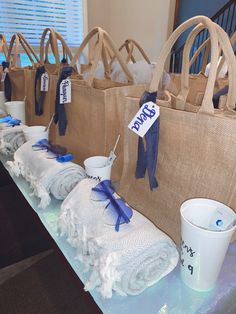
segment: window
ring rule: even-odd
[[[82,41],[84,36],[84,0],[6,0],[4,1],[0,0],[1,13],[0,18],[0,27],[1,33],[5,34],[8,42],[13,34],[20,31],[26,38],[32,46],[39,47],[40,40],[43,30],[47,27],[53,27],[62,35],[70,48],[78,47]],[[24,54],[21,54],[21,60],[25,59]]]

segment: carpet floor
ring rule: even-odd
[[[89,294],[82,291],[81,290],[65,268],[60,258],[54,253],[52,253],[23,272],[8,280],[0,286],[0,313],[3,314],[94,314],[101,313]]]
[[[11,184],[0,187],[0,268],[2,268],[17,262],[51,248],[46,238],[40,231],[36,220],[39,219],[21,193],[15,185],[16,184]]]
[[[12,179],[5,168],[0,161],[0,187],[11,184],[13,184],[13,180]]]

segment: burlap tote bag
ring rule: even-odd
[[[122,95],[139,96],[144,92],[145,85],[132,85],[132,77],[116,46],[108,34],[100,28],[94,28],[86,37],[72,60],[71,67],[74,67],[81,54],[86,46],[92,38],[96,37],[95,56],[86,79],[81,78],[81,75],[71,76],[71,99],[71,103],[56,105],[56,116],[57,128],[54,141],[55,143],[66,147],[74,156],[76,162],[82,164],[85,159],[91,156],[97,155],[108,156],[119,134],[121,135],[119,143],[116,151],[117,155],[117,159],[114,164],[112,173],[115,181],[120,178],[123,165],[123,140],[124,110],[121,99]],[[117,83],[105,77],[104,79],[94,79],[94,75],[99,60],[103,60],[102,53],[102,49],[104,42],[115,55],[127,77],[127,83]],[[72,72],[68,73],[68,69],[64,68],[65,72],[61,74],[64,79],[70,76]],[[61,79],[58,84],[58,92],[61,81]]]
[[[160,106],[160,113],[158,157],[157,168],[154,172],[158,181],[159,185],[156,189],[150,190],[147,172],[143,179],[135,179],[138,143],[138,136],[126,128],[124,149],[125,153],[124,171],[121,179],[119,193],[133,206],[153,221],[156,225],[173,238],[176,242],[180,242],[180,217],[179,212],[181,203],[187,199],[194,197],[204,197],[218,200],[236,209],[236,171],[235,165],[236,143],[236,113],[232,110],[236,99],[236,91],[234,87],[236,82],[236,63],[230,42],[224,32],[218,28],[206,17],[198,16],[185,22],[176,29],[165,44],[161,52],[150,88],[149,94],[155,94],[164,68],[165,61],[174,43],[184,30],[197,23],[203,23],[209,30],[211,37],[212,56],[211,60],[212,64],[202,105],[197,113],[189,111],[173,109],[172,102],[176,102],[176,97],[165,91],[166,96],[156,101]],[[217,70],[218,54],[218,37],[229,67],[229,91],[225,110],[213,109],[212,99]],[[139,99],[131,98],[126,98],[125,104],[126,110],[126,126],[132,119],[139,108]],[[189,89],[188,76],[184,82],[184,86]],[[145,135],[145,145],[149,144]]]
[[[41,37],[40,46],[40,63],[35,74],[34,80],[31,81],[34,98],[29,104],[29,118],[28,120],[30,125],[48,125],[54,113],[54,105],[56,94],[56,85],[61,68],[67,65],[69,61],[73,58],[70,50],[62,36],[52,28],[46,28],[43,32]],[[48,82],[48,90],[41,90],[41,81],[42,75],[44,75],[47,74]],[[49,59],[49,55],[50,51],[53,55],[56,63],[50,63]],[[60,61],[60,47],[61,45],[63,56]]]
[[[4,63],[3,67],[6,72],[4,83],[4,87],[6,100],[26,100],[26,122],[28,122],[27,116],[29,107],[27,101],[30,102],[33,97],[33,91],[31,87],[31,83],[34,78],[36,69],[39,63],[39,60],[34,50],[27,41],[21,33],[17,33],[12,36],[9,47],[8,53],[7,62]],[[19,50],[20,46],[21,46],[29,59],[31,64],[30,66],[23,67],[17,66],[17,59],[19,54]]]
[[[181,86],[181,75],[183,76],[190,72],[189,70],[202,52],[204,51],[203,58],[202,66],[202,70],[197,74],[189,74],[189,90],[187,98],[187,101],[198,106],[200,105],[204,96],[205,91],[207,82],[207,76],[205,75],[207,63],[208,63],[211,50],[211,42],[209,38],[199,47],[191,59],[189,60],[190,51],[195,39],[204,29],[204,25],[198,25],[188,36],[183,50],[182,69],[181,74],[173,73],[171,75],[172,82],[171,87],[169,90],[176,95],[180,94]],[[224,56],[223,56],[217,66],[217,79],[215,83],[214,94],[218,91],[226,85],[227,85],[228,81],[227,77],[223,78],[218,76],[224,63]],[[236,37],[234,33],[230,40],[232,46],[235,43]],[[222,101],[218,106],[221,108],[226,104]],[[219,46],[219,55],[221,54],[221,50]]]

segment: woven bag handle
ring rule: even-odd
[[[43,32],[41,37],[40,46],[40,64],[43,66],[45,63],[45,53],[46,55],[45,46],[46,46],[45,43],[46,35],[49,34],[49,37],[52,50],[53,53],[56,61],[56,67],[55,74],[56,72],[59,73],[60,71],[60,61],[59,52],[56,35],[55,30],[52,28],[46,28]]]
[[[17,33],[13,35],[11,39],[8,51],[8,61],[10,61],[12,58],[11,66],[11,67],[15,67],[16,65],[17,58],[19,53],[19,46],[21,45],[23,49],[27,55],[32,65],[32,67],[34,67],[39,63],[39,59],[33,48],[30,45],[23,35],[21,33]],[[14,51],[13,56],[11,59],[11,55],[13,50],[13,45],[14,47]]]
[[[216,76],[218,57],[218,38],[216,29],[214,26],[212,21],[208,18],[204,16],[197,16],[188,20],[179,26],[171,35],[165,44],[161,51],[153,76],[150,86],[150,91],[154,93],[157,89],[160,82],[161,77],[164,70],[164,66],[167,59],[167,57],[170,53],[171,49],[176,41],[182,33],[191,26],[200,23],[204,24],[206,28],[208,28],[210,34],[212,50],[212,67],[210,71],[208,80],[202,104],[202,111],[206,111],[208,113],[213,113],[214,109],[212,101],[214,87]],[[183,82],[181,84],[182,88],[189,90],[189,75],[185,76]]]
[[[66,56],[67,63],[68,61],[68,56],[70,61],[73,59],[71,51],[63,37],[62,38],[61,34],[56,31],[54,31],[55,35],[56,35],[56,39],[59,40],[62,46],[63,52],[63,56]],[[51,44],[51,36],[50,36],[46,44],[45,49],[45,62],[49,63],[48,57],[49,53],[49,47]]]
[[[8,51],[7,61],[12,63],[10,64],[14,66],[16,64],[17,58],[19,51],[19,47],[20,43],[19,38],[17,35],[18,34],[14,34],[11,38]],[[13,56],[11,56],[13,49],[14,48]]]
[[[208,62],[208,58],[210,49],[210,38],[207,38],[198,48],[197,50],[192,57],[190,61],[190,68],[192,65],[198,57],[203,49],[206,48],[203,59],[203,62],[201,72],[204,73]]]
[[[119,62],[126,76],[129,83],[133,83],[133,78],[127,67],[127,66],[124,61],[121,54],[113,41],[108,33],[99,27],[96,27],[87,35],[82,43],[76,52],[70,65],[74,67],[80,55],[85,47],[91,39],[91,38],[97,34],[98,36],[98,40],[95,46],[94,54],[94,58],[89,75],[87,81],[90,86],[92,86],[96,69],[97,68],[98,62],[102,57],[103,44],[106,47],[116,55]]]
[[[131,38],[128,39],[127,38],[123,44],[119,49],[120,52],[124,47],[125,47],[128,54],[126,61],[127,63],[131,61],[130,60],[134,63],[136,63],[136,61],[133,55],[134,48],[137,48],[141,55],[148,64],[152,64],[151,63],[147,55],[144,50],[139,44],[138,42],[133,39],[129,39]]]
[[[188,37],[185,47],[184,46],[183,59],[181,77],[181,89],[180,94],[176,98],[181,99],[185,102],[188,94],[188,90],[185,88],[186,84],[186,80],[188,80],[188,76],[190,65],[189,56],[191,48],[196,36],[206,27],[202,24],[198,24],[193,30]],[[233,56],[232,57],[233,52],[231,47],[229,47],[230,43],[230,42],[227,35],[223,30],[222,28],[217,25],[218,24],[213,23],[213,24],[217,31],[217,34],[218,38],[220,46],[218,47],[217,51],[216,51],[218,55],[217,58],[217,64],[218,66],[218,61],[221,49],[220,48],[221,45],[223,52],[228,49],[227,54],[227,58],[226,60],[230,67],[235,63]],[[228,95],[231,96],[227,98],[226,107],[229,110],[233,110],[235,106],[235,103],[231,102],[230,97],[232,96]],[[200,113],[203,109],[204,112],[203,105],[200,109]],[[218,71],[218,67],[216,76],[217,78]],[[209,109],[209,114],[210,112],[210,107]]]
[[[225,61],[225,58],[224,53],[219,63],[218,68],[218,73],[220,72]],[[234,46],[236,43],[236,30],[230,38],[231,45]]]
[[[24,49],[27,49],[28,53],[30,53],[35,59],[38,64],[40,64],[40,60],[35,51],[28,41],[27,40],[22,33],[18,32],[17,35],[19,38],[21,45],[25,47]]]
[[[101,58],[104,66],[105,76],[108,79],[110,79],[111,70],[108,59],[111,59],[109,48],[106,46],[105,45],[104,40],[102,46]],[[89,50],[88,61],[87,68],[89,69],[92,65],[94,62],[94,57],[97,45],[98,45],[99,41],[98,39],[97,39],[94,45],[91,46]]]
[[[3,51],[4,54],[7,59],[8,53],[8,47],[5,35],[1,34],[0,35],[0,51]]]

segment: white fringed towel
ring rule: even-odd
[[[39,207],[44,209],[48,206],[51,200],[50,193],[57,199],[64,200],[74,187],[79,182],[86,177],[84,169],[80,166],[71,162],[60,163],[53,159],[48,159],[46,151],[35,151],[31,148],[35,141],[28,141],[17,150],[14,155],[14,162],[9,161],[8,164],[12,173],[17,176],[21,175],[30,183],[33,190],[33,194],[40,199]]]
[[[22,125],[17,126],[11,127],[13,126],[7,126],[7,124],[5,123],[0,123],[0,153],[4,154],[5,155],[13,155],[16,150],[25,143],[25,138],[22,130],[26,126]]]
[[[146,218],[138,212],[133,209],[133,216],[130,223],[121,225],[119,233],[115,231],[115,227],[108,222],[108,218],[104,209],[105,202],[91,201],[91,190],[97,183],[89,178],[79,183],[69,195],[62,204],[59,221],[59,227],[62,233],[67,235],[68,242],[72,245],[77,248],[78,258],[86,264],[87,268],[91,267],[92,271],[89,281],[85,284],[85,290],[90,290],[96,287],[104,298],[108,298],[112,297],[112,291],[116,291],[119,295],[134,295],[139,294],[148,287],[154,284],[173,270],[177,264],[179,257],[178,252],[174,243],[169,237],[157,228]]]

